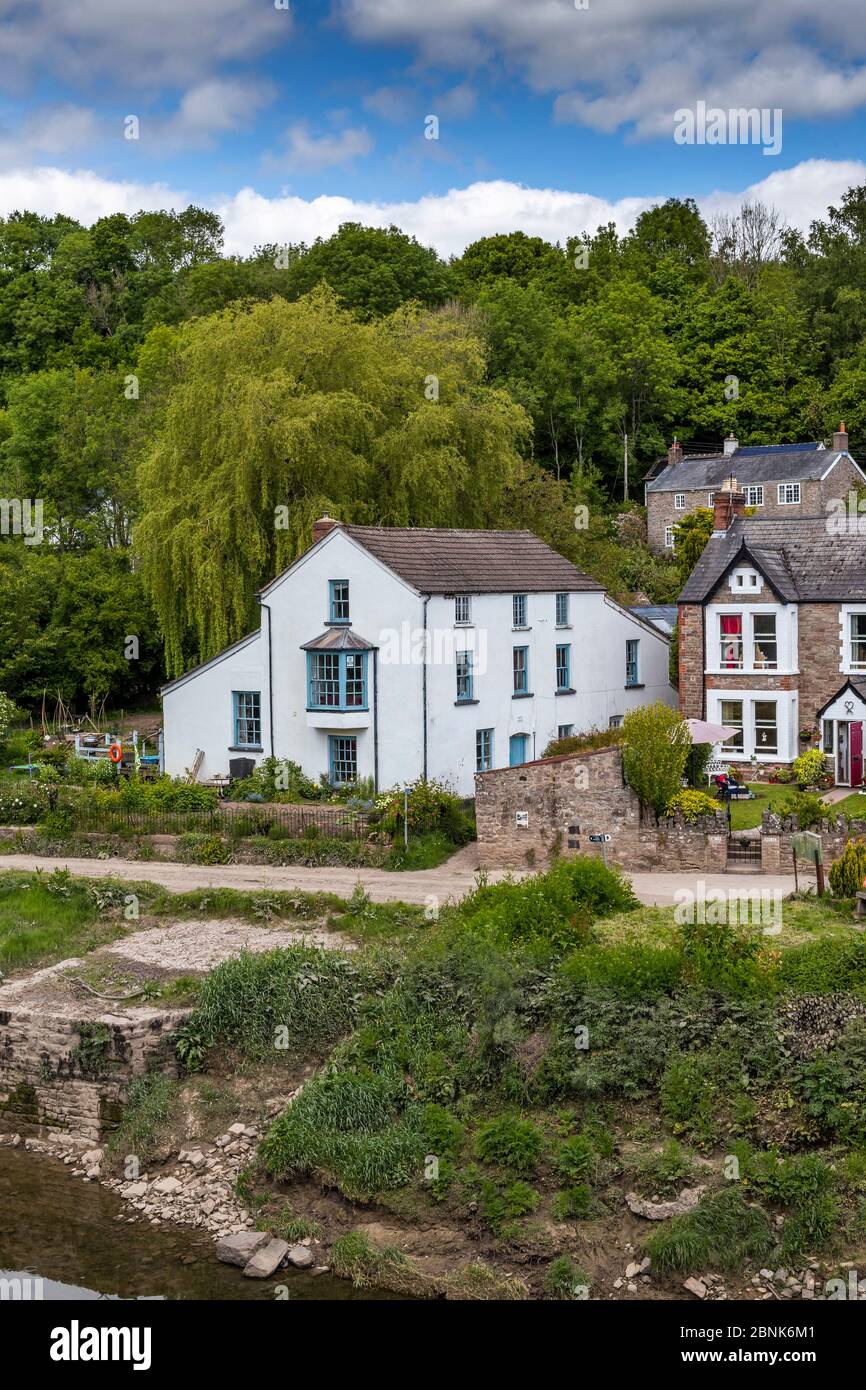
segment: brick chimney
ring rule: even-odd
[[[733,455],[739,445],[739,441],[735,435],[732,433],[728,435],[724,441],[724,455],[729,456]]]
[[[340,523],[326,515],[314,521],[312,531],[312,542],[314,545],[319,541],[331,530]]]
[[[683,456],[683,450],[681,445],[675,437],[673,442],[667,452],[667,457],[668,465],[675,465],[681,463]]]
[[[735,517],[745,515],[745,494],[738,490],[736,478],[730,478],[723,487],[715,492],[713,497],[714,509],[714,519],[713,524],[714,534],[722,534],[726,532]]]
[[[839,428],[833,435],[833,449],[838,452],[848,452],[848,434],[845,422],[841,421]]]

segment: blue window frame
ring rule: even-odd
[[[556,685],[557,691],[565,691],[570,689],[570,644],[559,644],[556,648]]]
[[[349,597],[349,580],[329,580],[329,621],[333,623],[346,623],[350,622]]]
[[[473,700],[473,680],[472,653],[468,651],[456,652],[456,693],[458,702],[468,702]]]
[[[513,691],[514,695],[528,694],[529,690],[528,675],[528,646],[513,647]]]
[[[527,734],[522,733],[511,736],[509,742],[509,766],[520,766],[528,760],[526,756],[528,736]]]
[[[557,593],[555,597],[556,603],[556,617],[555,621],[557,626],[568,626],[569,622],[569,593]]]
[[[493,769],[493,729],[482,729],[476,731],[476,771],[481,772]]]
[[[367,710],[367,652],[348,652],[312,651],[307,653],[308,685],[308,709]]]
[[[259,691],[232,691],[233,708],[234,747],[261,747],[261,697]]]
[[[626,643],[626,686],[636,686],[640,684],[639,665],[639,648],[640,644],[638,639],[628,639]]]
[[[357,736],[332,735],[328,737],[329,780],[333,786],[357,781],[358,773],[357,750]]]
[[[513,628],[524,628],[528,626],[527,617],[527,594],[515,594],[513,597]]]

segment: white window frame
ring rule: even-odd
[[[674,498],[674,508],[677,510],[686,510],[686,493],[675,493]]]
[[[866,604],[841,605],[839,614],[840,630],[840,663],[839,668],[842,673],[858,674],[866,671],[866,663],[855,663],[852,659],[852,620],[855,616],[866,617]]]
[[[664,547],[673,553],[675,549],[674,529],[672,525],[665,526],[664,541]]]
[[[801,486],[799,482],[794,483],[790,482],[778,483],[777,494],[777,500],[780,505],[793,505],[800,504],[801,500]],[[790,490],[791,496],[784,495]]]
[[[472,622],[471,594],[456,594],[454,598],[454,621],[456,626],[469,626]]]
[[[708,492],[708,498],[707,505],[708,509],[713,510],[714,506],[715,491]]]
[[[746,485],[744,489],[745,497],[745,504],[748,506],[761,507],[764,505],[764,485]]]
[[[732,688],[708,691],[706,719],[711,722],[727,723],[722,714],[722,701],[742,702],[743,747],[740,753],[718,744],[713,756],[732,763],[743,764],[753,762],[772,764],[791,762],[799,752],[796,692],[776,690],[764,691],[750,689]],[[756,725],[756,705],[773,702],[776,707],[776,725],[777,751],[761,752],[758,740],[759,729]]]
[[[705,612],[706,644],[705,657],[705,675],[761,675],[770,674],[774,676],[798,674],[796,611],[795,606],[766,603],[752,603],[742,604],[734,602],[706,605]],[[776,630],[777,664],[774,668],[754,665],[755,638],[753,618],[765,615],[775,615]],[[721,616],[740,616],[742,620],[742,666],[722,666],[721,659],[722,641]],[[858,610],[866,614],[866,605],[861,605]]]
[[[763,589],[763,578],[757,570],[746,567],[739,567],[732,571],[729,577],[729,588],[732,593],[741,593],[760,594]]]

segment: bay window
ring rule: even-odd
[[[367,708],[367,653],[359,651],[309,651],[307,655],[308,681],[308,705],[309,709],[358,710]]]
[[[753,665],[756,670],[776,670],[778,666],[777,651],[776,614],[755,613],[752,618],[753,654]]]
[[[743,700],[723,700],[720,704],[720,722],[734,729],[734,733],[729,735],[722,744],[721,752],[736,756],[743,756],[744,741],[743,736]]]
[[[756,701],[754,705],[754,748],[756,754],[778,754],[777,706],[775,701]]]

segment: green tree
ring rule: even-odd
[[[675,556],[679,575],[682,585],[688,579],[713,532],[714,513],[711,509],[699,507],[683,516],[674,526],[674,542]]]
[[[522,483],[532,472],[521,456],[530,424],[524,412],[504,393],[485,386],[483,350],[459,313],[402,311],[386,320],[363,324],[339,305],[332,291],[322,288],[294,304],[278,299],[185,324],[179,338],[179,379],[169,393],[162,424],[144,453],[139,473],[142,515],[134,535],[143,570],[165,637],[168,670],[181,670],[188,653],[208,658],[255,622],[254,592],[309,545],[312,521],[323,512],[354,521],[388,525],[483,526],[499,523],[508,507],[520,508]]]
[[[630,711],[623,719],[623,770],[626,781],[636,794],[642,805],[653,810],[657,818],[663,815],[667,806],[680,790],[691,747],[691,738],[685,721],[679,712],[660,702]]]

